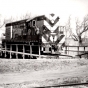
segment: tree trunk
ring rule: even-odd
[[[80,34],[78,37],[79,45],[82,44],[82,39]]]

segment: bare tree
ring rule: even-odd
[[[9,23],[14,21],[15,20],[12,16],[8,19],[5,19],[5,23]]]
[[[69,36],[71,36],[74,40],[79,42],[79,44],[82,44],[82,34],[88,30],[88,15],[86,15],[83,20],[83,22],[80,22],[78,18],[77,17],[75,22],[76,26],[75,29],[76,33],[75,35],[72,31],[71,24],[70,20],[71,22],[71,17],[69,16],[68,22],[66,26],[67,27],[66,30],[69,31]]]
[[[66,31],[65,29],[66,34],[66,38],[67,38],[71,35],[72,31],[71,28],[71,24],[70,20],[71,22],[71,18],[70,15],[66,24]]]
[[[27,13],[23,15],[20,17],[20,20],[28,19],[31,18],[31,13]]]
[[[4,34],[5,31],[5,27],[6,21],[5,17],[4,20],[1,14],[0,17],[0,41],[5,38],[5,32]]]
[[[6,19],[1,20],[3,19],[1,19],[2,17],[2,16],[0,16],[0,30],[6,23]]]
[[[5,19],[5,23],[8,23],[21,20],[27,19],[31,18],[31,13],[25,13],[25,14],[18,17],[19,16],[13,17],[12,16],[8,19]]]

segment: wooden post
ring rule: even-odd
[[[82,53],[85,53],[85,45],[84,48],[84,52]],[[84,59],[86,56],[86,54],[84,54]]]
[[[18,51],[18,45],[16,45],[16,52],[19,52]],[[16,53],[16,59],[18,59],[18,54]]]
[[[12,57],[11,53],[12,49],[12,45],[10,45],[10,60]]]
[[[25,48],[23,44],[23,59],[25,59],[25,54],[24,56],[25,50]]]
[[[30,44],[30,54],[32,54],[32,46]]]
[[[85,45],[84,47],[84,54],[85,52]]]
[[[40,53],[40,44],[39,47],[39,60],[41,58]]]
[[[6,46],[6,42],[5,45],[5,59],[6,57],[6,51],[7,47]]]
[[[69,54],[69,46],[67,46],[67,54]]]
[[[1,58],[2,56],[2,43],[1,45]]]
[[[78,56],[79,54],[79,45],[78,47]]]
[[[67,54],[67,46],[65,47],[66,49],[65,50],[65,54]]]
[[[30,44],[30,54],[32,54],[32,46]],[[31,55],[30,56],[31,58]]]

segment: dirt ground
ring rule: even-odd
[[[48,59],[32,60],[23,60],[11,59],[13,60],[9,59],[8,60],[6,59],[0,59],[0,88],[28,88],[33,87],[48,86],[52,86],[62,84],[73,83],[88,82],[88,60],[83,58],[81,59],[50,59],[46,60]],[[80,87],[77,87],[77,88],[81,88]],[[82,88],[83,88],[85,87],[81,87]]]

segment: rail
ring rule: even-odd
[[[70,87],[83,85],[88,85],[88,82],[84,83],[76,83],[66,84],[56,85],[52,86],[54,85],[50,86],[46,86],[36,87],[31,87],[34,88],[55,88],[62,87],[66,88],[64,87],[69,87],[70,85]]]

